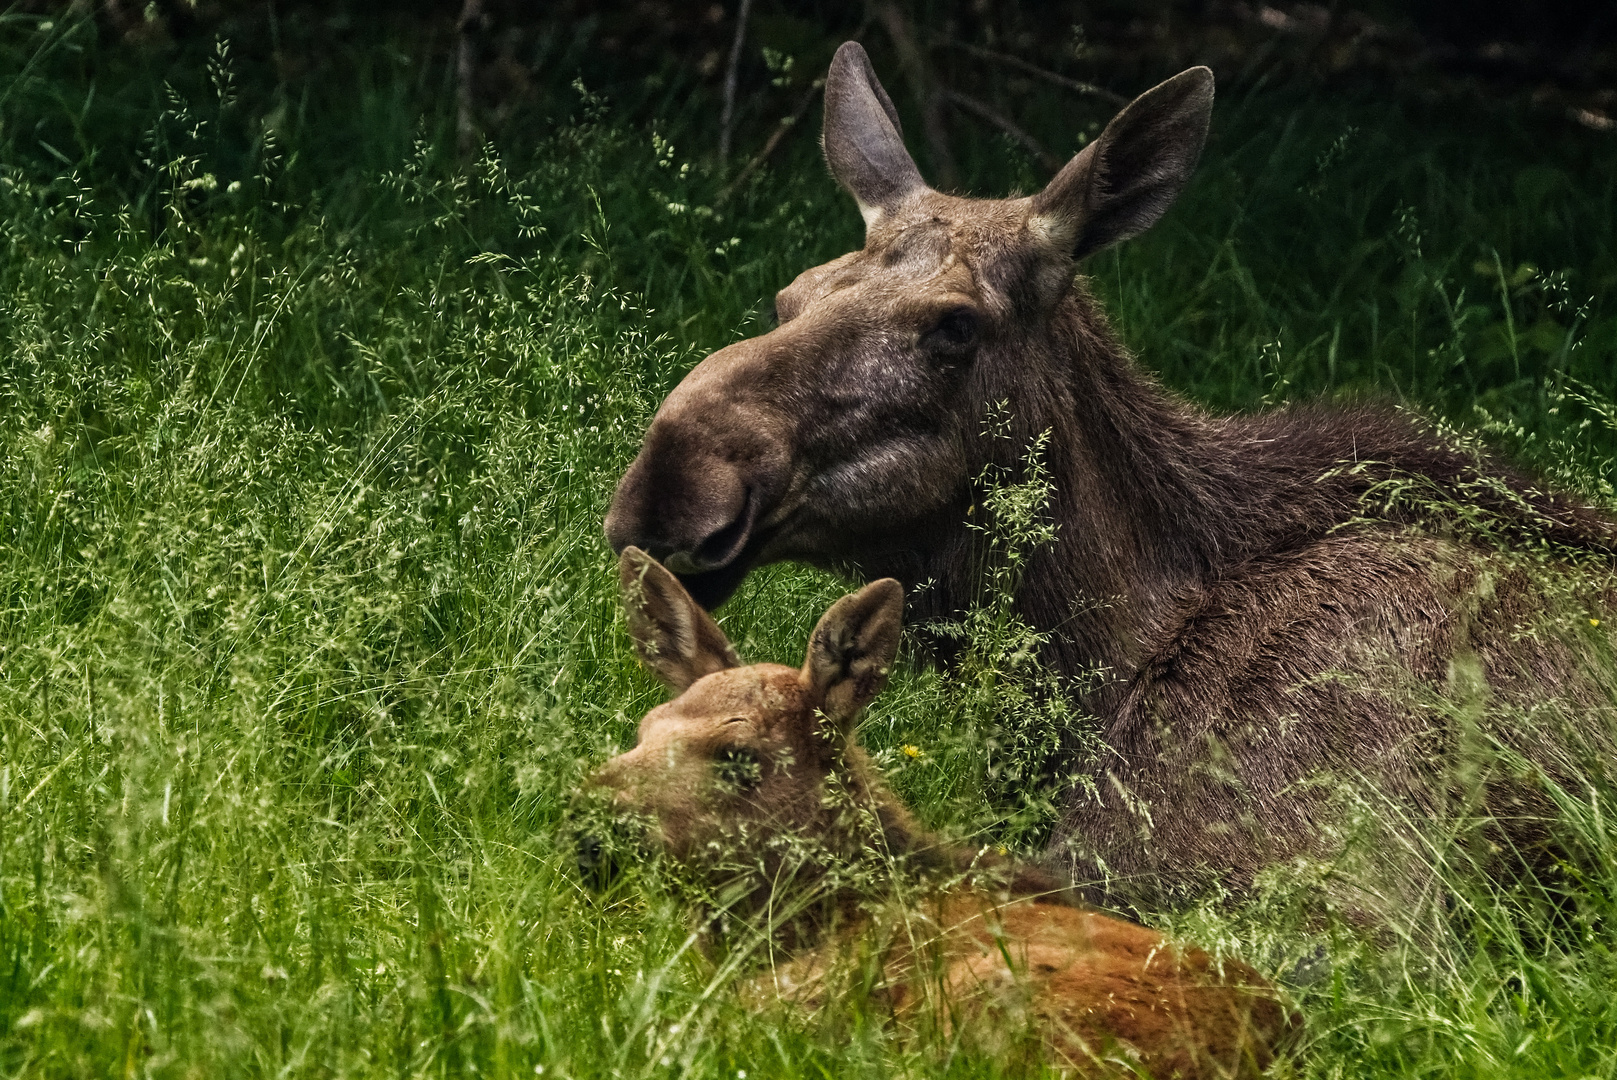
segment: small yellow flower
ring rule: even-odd
[[[1002,844],[997,846],[996,851],[1000,856],[1004,856],[1008,854],[1008,848]]]
[[[1589,620],[1591,627],[1598,627],[1600,624],[1600,619],[1592,617]]]
[[[908,758],[915,759],[921,757],[921,751],[919,747],[913,744],[906,744],[902,747],[902,751]]]

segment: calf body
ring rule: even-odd
[[[759,983],[792,1003],[817,1004],[828,987],[843,982],[872,985],[860,962],[860,945],[874,939],[881,971],[876,990],[893,1013],[914,1025],[939,1016],[971,1047],[1000,1056],[1016,1054],[1020,1038],[1031,1033],[1049,1063],[1073,1068],[1086,1075],[1134,1074],[1117,1064],[1139,1065],[1152,1077],[1234,1077],[1260,1074],[1296,1024],[1270,985],[1244,964],[1228,959],[1216,962],[1200,949],[1170,944],[1153,930],[1061,902],[1052,896],[1022,897],[991,887],[975,887],[910,899],[901,911],[879,911],[856,924],[859,941],[846,934],[777,965]]]
[[[826,84],[825,154],[867,221],[865,248],[806,271],[776,296],[777,329],[710,355],[667,397],[616,494],[605,527],[614,548],[635,544],[664,559],[705,606],[720,604],[755,564],[791,558],[905,584],[914,621],[956,617],[981,599],[991,563],[979,477],[1017,473],[1032,446],[1041,445],[1058,539],[1021,566],[1015,611],[1042,636],[1042,660],[1070,680],[1077,704],[1100,722],[1103,752],[1081,758],[1077,738],[1056,771],[1090,781],[1073,786],[1049,858],[1101,894],[1146,893],[1149,902],[1217,886],[1237,896],[1273,861],[1335,853],[1340,839],[1316,778],[1365,776],[1393,796],[1406,820],[1424,820],[1445,799],[1455,734],[1420,697],[1448,692],[1457,661],[1505,699],[1523,703],[1559,694],[1576,711],[1609,704],[1584,677],[1569,636],[1535,632],[1546,616],[1586,625],[1585,602],[1564,589],[1556,611],[1528,576],[1501,566],[1485,544],[1418,531],[1420,508],[1384,494],[1396,487],[1488,516],[1500,535],[1541,539],[1610,567],[1616,533],[1610,519],[1426,430],[1413,418],[1384,408],[1296,408],[1219,418],[1169,393],[1127,355],[1074,270],[1077,260],[1152,225],[1189,179],[1212,107],[1212,73],[1194,68],[1141,95],[1037,195],[1000,201],[960,198],[928,189],[903,148],[895,112],[857,44],[840,49]],[[1510,825],[1536,816],[1517,791],[1489,790],[1483,809]],[[1553,746],[1534,763],[1558,776]]]
[[[603,765],[585,787],[615,818],[637,824],[641,841],[667,856],[695,895],[730,918],[762,919],[788,953],[759,984],[790,1000],[818,1002],[852,971],[899,1015],[939,1017],[966,1040],[988,1052],[1008,1049],[1016,1031],[1029,1031],[1053,1060],[1093,1074],[1117,1072],[1116,1062],[1132,1062],[1161,1077],[1257,1075],[1293,1022],[1270,985],[1239,961],[1216,963],[1200,949],[1178,947],[1149,929],[1069,904],[1053,878],[988,853],[956,849],[923,832],[883,784],[852,737],[854,719],[885,682],[898,642],[903,592],[888,579],[834,604],[815,629],[803,668],[740,664],[716,625],[665,569],[632,547],[621,558],[624,598],[640,655],[678,694],[646,716],[635,748]],[[601,842],[588,835],[581,849],[593,869]]]

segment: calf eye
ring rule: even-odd
[[[763,776],[762,763],[757,753],[749,748],[729,747],[719,751],[715,758],[714,768],[716,778],[723,789],[736,793],[748,791],[758,786]]]
[[[938,357],[946,359],[958,359],[968,354],[977,346],[980,335],[980,317],[973,308],[963,306],[950,309],[940,317],[934,327],[922,336],[920,342],[922,348]]]

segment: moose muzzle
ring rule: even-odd
[[[790,432],[779,411],[758,398],[749,375],[762,366],[758,339],[737,343],[708,357],[669,395],[654,420],[637,457],[617,487],[604,527],[614,553],[632,545],[643,549],[674,571],[702,606],[712,608],[728,597],[758,558],[769,536],[764,523],[785,489],[790,467]]]

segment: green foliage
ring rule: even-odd
[[[1031,560],[1049,553],[1061,538],[1047,511],[1055,494],[1044,460],[1049,432],[1035,437],[1015,469],[989,464],[974,483],[977,500],[968,510],[968,527],[980,535],[983,586],[974,604],[956,620],[940,620],[922,628],[933,640],[945,643],[952,659],[949,679],[932,682],[908,707],[925,718],[943,757],[954,765],[948,795],[956,821],[968,821],[1002,841],[1035,849],[1074,785],[1089,782],[1085,776],[1057,777],[1052,771],[1062,752],[1084,762],[1098,750],[1098,725],[1074,705],[1074,698],[1089,687],[1079,680],[1060,675],[1041,664],[1039,654],[1050,635],[1031,626],[1018,611],[1014,598]],[[984,437],[1012,442],[1009,405],[1000,401],[991,405],[984,423]],[[935,802],[944,792],[934,790],[922,799]],[[1097,668],[1087,678],[1101,680],[1107,674]],[[887,764],[902,764],[889,753]]]
[[[464,170],[449,160],[444,94],[376,48],[296,96],[221,43],[173,69],[98,47],[91,20],[0,16],[0,614],[0,1076],[994,1076],[1018,1070],[937,1035],[904,1039],[868,1000],[810,1015],[751,1009],[735,995],[735,972],[699,957],[682,910],[635,888],[595,901],[581,891],[563,815],[576,783],[660,697],[623,636],[600,519],[657,401],[700,354],[753,330],[770,294],[802,269],[858,245],[859,223],[802,138],[722,207],[701,120],[684,113],[639,131],[583,87],[520,146],[490,147]],[[1172,386],[1224,408],[1316,393],[1389,392],[1461,421],[1608,502],[1616,315],[1611,143],[1561,143],[1512,114],[1435,119],[1413,103],[1256,90],[1227,96],[1198,182],[1157,231],[1088,267],[1126,337]],[[1441,933],[1410,925],[1380,940],[1306,921],[1293,901],[1325,867],[1297,867],[1251,910],[1205,909],[1163,920],[1291,979],[1312,1033],[1295,1071],[1310,1075],[1617,1075],[1612,928],[1617,922],[1609,791],[1557,790],[1563,826],[1591,856],[1555,883],[1488,891],[1450,857],[1465,839],[1435,837],[1427,854],[1458,915]],[[1043,523],[1046,478],[1036,451],[1018,475],[984,475],[981,507],[996,585],[953,631],[965,649],[959,680],[904,666],[867,715],[861,738],[930,822],[1011,846],[1032,842],[1049,811],[1047,789],[1017,785],[1044,772],[1056,733],[1087,730],[1031,658],[1037,637],[1004,602],[1024,560],[1062,539]],[[812,618],[844,589],[824,575],[778,566],[752,575],[722,619],[744,657],[795,661]],[[997,192],[1036,174],[1018,152],[985,141],[962,154],[971,187]],[[1058,101],[1027,122],[1067,146],[1083,125]]]

